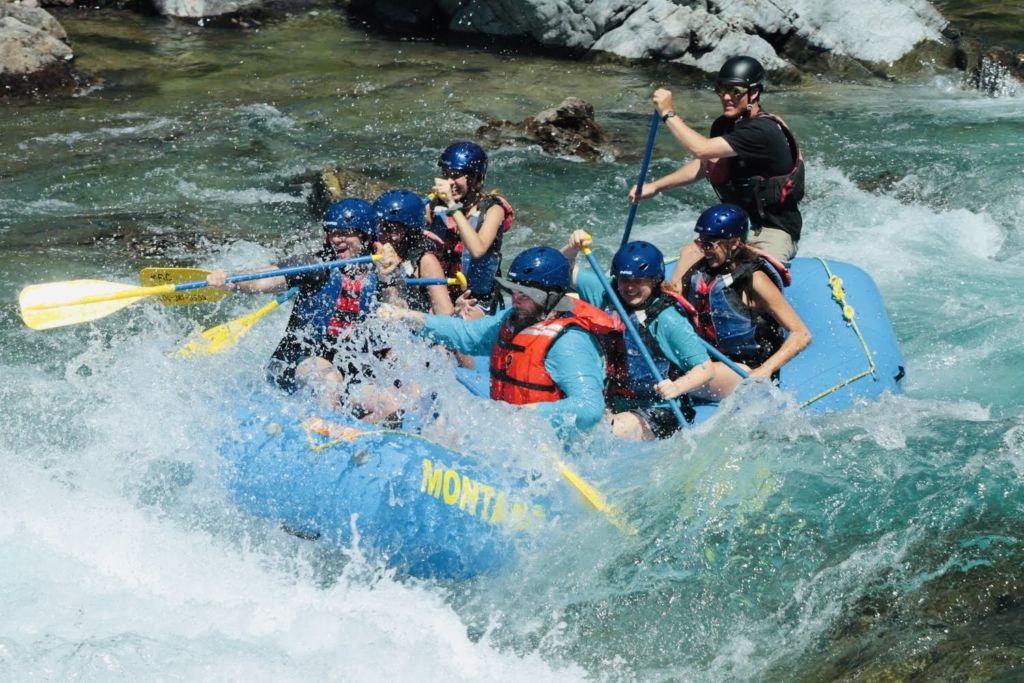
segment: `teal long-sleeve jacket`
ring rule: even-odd
[[[566,396],[561,400],[536,404],[537,411],[549,420],[557,430],[574,421],[577,429],[587,429],[600,422],[604,409],[603,387],[605,376],[605,369],[598,343],[592,334],[576,326],[567,328],[554,342],[545,357],[544,368]],[[461,353],[476,356],[490,356],[505,318],[513,312],[511,308],[504,312],[469,321],[449,316],[425,315],[423,327],[420,334]]]

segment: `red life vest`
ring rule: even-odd
[[[359,317],[362,309],[361,302],[361,295],[363,283],[367,276],[364,274],[358,278],[354,278],[343,272],[341,285],[334,312],[330,320],[326,333],[327,339],[332,340],[337,338],[340,332],[353,324]]]
[[[756,312],[742,301],[742,295],[751,285],[753,274],[759,270],[765,273],[781,291],[792,282],[790,273],[778,260],[757,248],[745,246],[758,257],[753,261],[746,261],[730,273],[712,274],[702,270],[694,273],[690,286],[689,303],[696,314],[690,319],[698,335],[733,360],[745,362],[753,367],[760,365],[780,347],[785,337],[785,332],[774,318]]]
[[[766,207],[780,206],[788,201],[795,203],[803,199],[805,180],[805,167],[803,155],[791,130],[779,116],[760,110],[755,118],[766,117],[776,122],[784,134],[789,144],[794,162],[793,168],[785,175],[768,177],[754,176],[743,178],[736,176],[738,157],[728,157],[704,161],[705,174],[723,203],[739,204],[757,225],[757,217],[763,220],[766,214]],[[737,125],[743,125],[741,120]]]
[[[544,361],[554,341],[571,326],[578,326],[593,334],[605,334],[615,329],[615,321],[604,311],[583,301],[574,300],[574,309],[556,318],[542,321],[514,333],[507,318],[502,325],[497,343],[493,347],[490,362],[491,388],[491,398],[516,405],[558,401],[565,398],[565,394],[554,382],[544,366]]]

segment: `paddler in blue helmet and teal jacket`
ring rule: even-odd
[[[615,435],[621,438],[644,440],[667,438],[682,426],[667,401],[679,397],[681,412],[691,422],[695,414],[688,396],[711,397],[701,391],[715,378],[715,371],[704,345],[694,331],[680,296],[665,287],[665,264],[662,252],[652,244],[642,241],[633,241],[621,247],[612,260],[612,286],[635,328],[639,333],[663,379],[657,382],[631,335],[625,333],[622,323],[615,332],[601,336],[606,355],[607,373],[605,393]],[[618,314],[599,276],[591,270],[573,267],[573,281],[580,298],[606,311],[618,322]],[[581,229],[572,233],[562,252],[572,263],[580,251],[590,245],[590,235]]]
[[[604,410],[603,388],[605,372],[597,335],[612,331],[616,325],[608,314],[589,304],[566,296],[570,286],[571,270],[569,262],[559,251],[550,247],[534,247],[519,254],[511,263],[507,277],[497,279],[498,283],[511,292],[511,307],[494,315],[467,321],[456,317],[432,315],[381,306],[380,317],[406,321],[419,334],[465,354],[490,357],[491,399],[539,410],[557,428],[587,429],[599,423]]]

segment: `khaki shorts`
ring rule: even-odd
[[[797,251],[798,243],[794,242],[790,234],[780,229],[768,227],[751,228],[748,237],[747,243],[751,246],[755,247],[770,254],[788,266]]]

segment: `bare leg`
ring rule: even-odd
[[[329,361],[320,357],[307,357],[296,368],[295,375],[296,381],[313,387],[324,406],[332,409],[336,408],[341,399],[343,393],[344,377]]]
[[[616,437],[626,440],[637,441],[648,441],[655,440],[655,435],[646,421],[636,414],[631,412],[622,412],[614,415],[612,419],[613,432]]]

